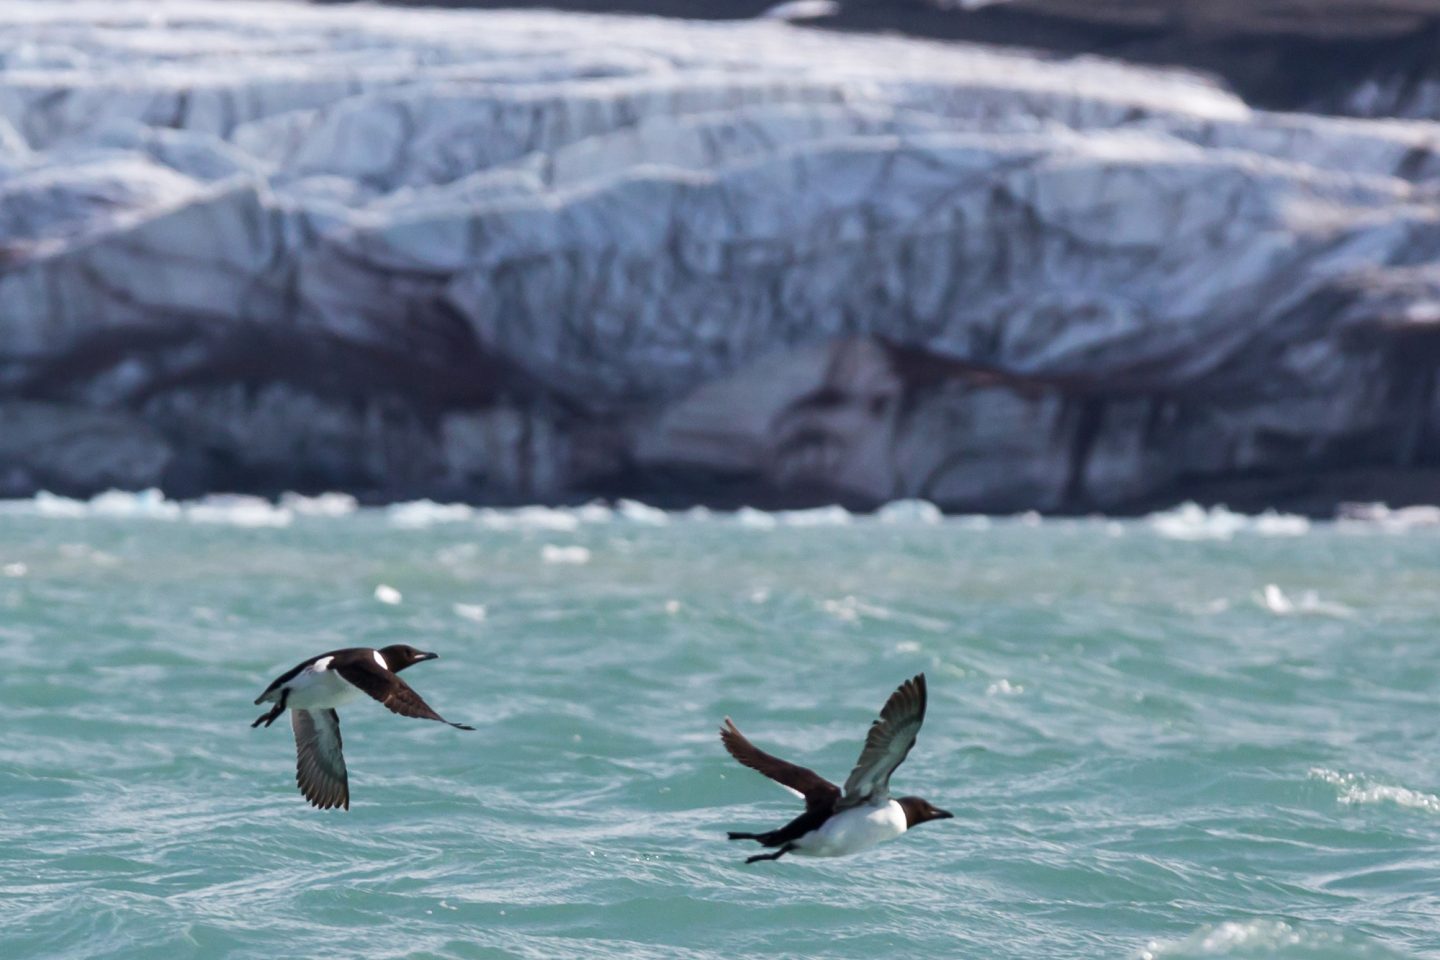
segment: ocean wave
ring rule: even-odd
[[[1405,787],[1375,783],[1369,778],[1362,775],[1341,772],[1319,767],[1309,770],[1309,778],[1328,784],[1336,788],[1339,802],[1346,805],[1356,805],[1393,804],[1401,807],[1420,810],[1430,813],[1440,813],[1440,797]]]

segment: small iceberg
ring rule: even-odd
[[[944,518],[942,511],[934,503],[921,499],[907,499],[889,502],[876,511],[876,518],[880,523],[893,524],[935,525],[942,522]]]

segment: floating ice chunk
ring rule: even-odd
[[[591,553],[588,548],[576,545],[564,546],[552,544],[545,544],[542,549],[541,554],[543,562],[553,564],[561,564],[582,565],[588,563],[591,558]]]
[[[770,513],[746,506],[736,511],[735,518],[739,526],[755,529],[774,529],[778,524],[776,517]]]
[[[540,506],[530,506],[505,510],[486,508],[477,514],[480,525],[493,530],[527,530],[572,531],[579,528],[582,522],[573,510]]]
[[[43,490],[36,493],[33,502],[36,511],[40,516],[77,518],[86,516],[88,512],[88,506],[85,502],[52,494]]]
[[[1207,510],[1194,502],[1186,502],[1171,510],[1154,513],[1147,517],[1146,521],[1157,534],[1170,539],[1194,541],[1205,540],[1228,540],[1247,525],[1247,518],[1220,505]]]
[[[111,490],[97,495],[88,504],[89,512],[96,516],[148,518],[170,520],[179,518],[182,513],[181,505],[172,501],[168,501],[158,489],[152,488],[137,492]]]
[[[875,516],[881,523],[902,524],[917,524],[932,525],[941,523],[944,519],[942,511],[931,502],[920,499],[907,499],[889,502],[878,509]]]
[[[1253,519],[1253,531],[1259,535],[1279,537],[1304,535],[1310,531],[1311,523],[1309,519],[1299,515],[1278,513],[1272,510],[1267,510]]]
[[[614,520],[614,511],[604,503],[597,501],[593,501],[570,511],[573,516],[581,523],[590,524],[606,523]]]
[[[1309,778],[1327,783],[1337,788],[1339,802],[1348,805],[1360,805],[1390,803],[1403,807],[1422,810],[1429,813],[1440,813],[1440,797],[1400,786],[1376,784],[1365,777],[1351,773],[1344,773],[1324,768],[1312,768],[1309,772]]]
[[[398,605],[403,601],[403,596],[400,591],[392,586],[385,584],[378,584],[374,590],[374,596],[377,601],[387,605]]]
[[[22,562],[12,562],[0,566],[0,575],[11,578],[17,578],[24,577],[28,572],[28,566]]]
[[[471,604],[455,603],[452,607],[454,613],[461,618],[477,623],[485,622],[487,615],[487,608],[482,604]]]
[[[837,0],[788,0],[769,8],[757,15],[757,19],[783,21],[801,21],[829,17],[838,14],[841,8]]]
[[[407,529],[420,529],[441,523],[463,522],[475,516],[475,509],[465,504],[456,503],[442,504],[427,499],[389,505],[386,509],[387,519],[392,526]]]
[[[987,685],[986,694],[990,696],[1011,696],[1018,695],[1024,692],[1024,685],[1012,684],[1006,677]]]
[[[1347,503],[1341,505],[1337,515],[1342,526],[1369,526],[1388,532],[1402,533],[1413,529],[1440,527],[1440,506],[1419,505],[1400,508],[1391,508],[1382,503]]]
[[[198,523],[222,524],[251,528],[277,528],[289,526],[293,520],[293,513],[289,510],[275,505],[260,497],[241,495],[213,495],[184,506],[183,510],[186,520]]]
[[[854,516],[844,507],[837,505],[800,510],[781,511],[773,515],[780,524],[793,527],[837,526],[850,524]]]
[[[680,611],[682,606],[679,600],[673,599],[665,601],[664,608],[666,613],[671,616],[677,615]]]
[[[350,494],[331,492],[324,493],[313,497],[287,492],[280,498],[280,505],[298,515],[308,516],[338,517],[353,514],[359,508],[356,498]]]
[[[662,525],[670,523],[670,517],[665,511],[634,500],[622,499],[617,503],[616,512],[621,518],[634,523],[649,525]]]

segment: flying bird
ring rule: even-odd
[[[447,721],[431,708],[397,673],[419,662],[438,658],[438,654],[423,652],[403,643],[378,649],[349,647],[314,656],[277,677],[255,701],[257,705],[268,701],[276,705],[250,725],[268,727],[289,708],[297,750],[297,782],[303,795],[318,809],[349,808],[348,776],[343,754],[338,715],[335,708],[364,694],[373,698],[398,715],[438,721],[466,731],[474,727]]]
[[[765,833],[729,832],[730,840],[754,840],[776,852],[748,857],[746,863],[778,859],[787,853],[820,857],[847,856],[896,838],[920,823],[953,817],[921,797],[890,798],[889,778],[910,752],[924,719],[927,699],[926,678],[921,674],[903,683],[886,702],[878,719],[872,723],[858,761],[841,789],[812,771],[763,752],[742,735],[728,716],[719,734],[726,749],[737,761],[782,785],[805,799],[806,811],[784,826]]]

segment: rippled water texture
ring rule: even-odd
[[[1440,757],[1435,694],[1440,685],[1440,531],[1401,523],[1319,524],[1188,511],[1140,522],[946,519],[916,506],[861,520],[841,513],[668,516],[643,508],[494,513],[426,506],[351,512],[343,502],[189,506],[121,496],[95,506],[43,499],[0,509],[0,938],[5,958],[624,957],[1440,957]],[[727,713],[760,745],[842,779],[873,714],[898,681],[922,669],[930,675],[930,718],[895,786],[926,795],[957,814],[856,859],[747,865],[723,830],[776,826],[796,810],[792,798],[723,754],[715,730]],[[295,792],[289,729],[250,729],[254,697],[277,672],[324,648],[406,641],[442,654],[406,675],[439,711],[479,732],[396,718],[368,700],[342,710],[354,809],[321,814]]]

